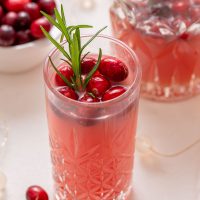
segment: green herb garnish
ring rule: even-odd
[[[56,72],[69,87],[74,89],[80,91],[84,90],[86,88],[89,81],[98,68],[102,57],[102,51],[103,50],[99,49],[98,61],[94,67],[86,77],[84,81],[83,80],[81,74],[81,63],[84,58],[90,53],[88,51],[86,54],[82,55],[84,50],[106,27],[105,27],[101,29],[84,44],[82,46],[81,41],[80,29],[87,28],[91,28],[93,27],[89,25],[85,25],[67,26],[67,25],[63,7],[61,4],[61,11],[59,12],[57,8],[54,9],[55,17],[55,19],[46,13],[42,11],[41,12],[47,19],[50,23],[56,27],[61,33],[60,43],[61,42],[66,39],[68,46],[68,51],[66,51],[63,45],[58,42],[41,26],[41,29],[46,37],[50,40],[57,49],[62,53],[65,58],[66,59],[61,59],[66,62],[71,66],[74,73],[74,75],[71,81],[67,80],[59,71],[54,64],[50,57],[49,58],[50,62],[52,66]]]

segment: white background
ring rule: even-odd
[[[33,70],[19,75],[0,75],[0,120],[6,120],[9,130],[9,136],[8,145],[4,157],[0,161],[0,166],[6,174],[8,179],[7,186],[7,196],[6,200],[21,200],[25,199],[25,192],[28,186],[35,184],[43,186],[51,196],[52,192],[51,165],[49,153],[47,124],[45,116],[44,91],[42,73],[42,64]],[[200,143],[178,157],[171,158],[166,158],[150,155],[144,157],[136,153],[135,171],[134,182],[135,195],[133,200],[200,200]],[[151,139],[155,148],[164,153],[173,153],[178,151],[197,140],[200,136],[200,96],[187,101],[178,103],[166,104],[155,103],[147,100],[141,100],[140,105],[138,135],[144,135]],[[98,7],[91,11],[83,11],[76,6],[69,0],[64,0],[65,7],[71,17],[71,21],[96,25],[97,29],[110,23],[107,14],[108,0],[97,0]]]

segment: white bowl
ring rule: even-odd
[[[29,70],[41,64],[45,59],[45,58],[52,47],[52,44],[48,41],[49,40],[45,38],[43,39],[35,40],[35,41],[20,45],[9,47],[0,47],[0,72],[9,73],[17,73]],[[58,39],[59,35],[60,35],[57,29],[53,27],[50,33],[53,37],[53,38]]]
[[[0,47],[0,72],[7,73],[17,73],[27,71],[37,66],[42,65],[42,64],[49,52],[53,46],[49,40],[45,38],[41,39],[39,39],[25,44],[8,47]],[[50,32],[50,33],[53,38],[57,40],[60,36],[60,32],[54,27],[53,26]],[[59,5],[59,1],[56,1],[57,5],[58,7]]]

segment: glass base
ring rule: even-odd
[[[54,200],[133,200],[134,198],[134,194],[132,190],[129,190],[131,191],[124,193],[125,192],[121,192],[121,194],[119,196],[115,197],[90,197],[91,196],[85,197],[84,195],[84,197],[79,199],[75,197],[75,198],[70,197],[66,197],[66,195],[62,195],[64,194],[62,191],[62,194],[59,192],[55,194]]]
[[[147,99],[156,101],[165,102],[171,102],[185,100],[193,97],[199,94],[200,94],[200,79],[194,83],[194,82],[189,85],[184,85],[186,86],[181,85],[165,86],[165,87],[160,86],[159,83],[142,83],[141,92],[141,96]]]

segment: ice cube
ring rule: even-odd
[[[196,35],[199,34],[200,34],[200,19],[198,22],[194,23],[188,28],[188,32],[192,32],[191,33]]]

